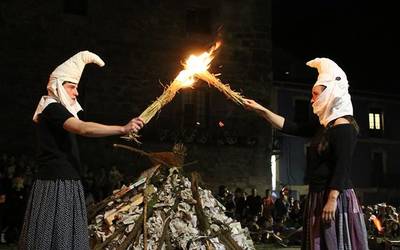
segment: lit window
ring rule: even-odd
[[[375,124],[374,121],[374,115],[375,114],[371,113],[369,115],[369,129],[374,129],[375,126],[373,125]]]
[[[378,111],[370,111],[369,116],[369,129],[372,130],[382,130],[383,128],[383,113]]]
[[[379,129],[381,129],[380,126],[380,114],[374,114],[375,125],[375,129],[381,130]]]

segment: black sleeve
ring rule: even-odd
[[[349,180],[353,154],[355,148],[356,142],[357,133],[352,125],[348,124],[339,125],[332,128],[330,134],[330,146],[332,150],[335,161],[335,165],[333,171],[332,177],[330,181],[329,187],[336,190],[341,191],[343,190],[347,180]]]
[[[63,128],[63,126],[64,122],[69,118],[74,116],[61,104],[59,103],[51,103],[46,107],[42,113],[42,117],[50,122],[50,123],[59,128]]]
[[[318,124],[314,122],[297,123],[289,120],[285,119],[283,127],[281,131],[282,132],[286,134],[297,136],[306,137],[311,137],[315,134],[318,129]]]

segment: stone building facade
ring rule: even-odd
[[[163,90],[162,84],[168,84],[182,68],[181,61],[189,55],[209,48],[218,39],[222,39],[222,46],[215,59],[210,71],[221,74],[220,79],[245,95],[268,105],[272,78],[271,10],[270,1],[258,0],[234,1],[219,0],[215,1],[166,1],[156,0],[120,1],[116,2],[87,0],[25,1],[17,0],[0,2],[0,61],[2,114],[0,118],[2,126],[0,151],[17,154],[21,152],[32,156],[35,152],[35,130],[31,119],[40,96],[46,93],[45,88],[49,74],[55,67],[80,50],[89,50],[99,55],[107,63],[103,69],[87,64],[80,83],[80,102],[84,109],[80,118],[109,124],[122,124],[141,113]],[[193,89],[184,90],[153,120],[141,131],[143,144],[139,148],[148,151],[165,151],[170,149],[175,142],[184,142],[188,149],[188,161],[198,161],[194,164],[187,168],[202,173],[204,184],[214,189],[222,183],[232,189],[238,187],[264,189],[270,185],[269,160],[271,129],[257,116],[228,101],[224,96],[200,81]],[[98,139],[80,139],[82,161],[92,169],[118,165],[124,173],[134,176],[149,164],[139,156],[111,148],[113,143],[126,143],[117,137]]]

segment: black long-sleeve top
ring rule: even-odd
[[[305,181],[309,186],[310,191],[318,192],[327,189],[334,189],[340,191],[353,187],[350,177],[350,173],[353,155],[357,140],[357,132],[355,128],[352,124],[342,124],[326,128],[319,126],[319,127],[312,124],[302,124],[289,121],[285,119],[285,122],[281,132],[295,136],[310,137],[313,135],[307,155],[307,166],[305,176]]]

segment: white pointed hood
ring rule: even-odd
[[[350,95],[347,88],[349,87],[346,74],[335,62],[327,58],[316,58],[306,63],[309,66],[317,69],[319,74],[316,82],[313,87],[320,85],[327,87],[318,97],[313,104],[313,111],[319,118],[320,123],[325,126],[327,126],[329,122],[345,115],[353,115],[353,109]]]
[[[69,112],[79,119],[77,113],[82,109],[78,101],[72,102],[73,101],[69,96],[62,85],[66,81],[74,83],[78,85],[83,71],[86,64],[90,63],[94,63],[102,67],[106,64],[104,62],[100,57],[93,53],[88,51],[81,51],[73,56],[63,63],[56,68],[51,74],[47,85],[48,95],[42,97],[38,105],[33,117],[33,121],[38,122],[38,116],[49,104],[54,102],[58,102],[65,106]]]

